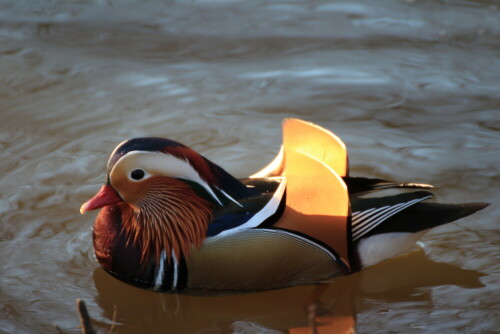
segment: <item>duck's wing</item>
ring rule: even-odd
[[[177,289],[247,290],[262,290],[317,283],[346,273],[346,267],[337,253],[317,240],[293,230],[294,226],[276,227],[276,222],[280,222],[287,208],[287,178],[282,177],[242,180],[245,185],[255,190],[259,195],[241,199],[236,203],[230,203],[216,209],[213,221],[209,224],[206,237],[202,247],[192,250],[189,257],[173,261],[173,266],[166,262],[163,267],[172,273],[161,276],[157,281],[166,282],[158,285],[158,290]],[[303,223],[309,223],[306,218]]]
[[[447,204],[423,202],[433,197],[432,193],[425,191],[417,191],[419,192],[406,193],[390,196],[371,198],[352,198],[352,237],[354,241],[369,237],[377,234],[388,233],[413,233],[425,230],[460,219],[486,207],[488,203],[471,203]]]
[[[283,146],[281,152],[275,160],[267,168],[251,177],[280,174],[285,177],[287,184],[285,209],[272,228],[277,228],[306,237],[320,245],[327,247],[335,254],[341,264],[350,269],[352,250],[350,242],[349,203],[347,188],[341,177],[348,175],[348,162],[347,153],[344,143],[332,133],[314,124],[296,119],[286,119],[283,124]]]
[[[299,233],[312,238],[326,245],[336,252],[344,262],[349,267],[350,249],[349,242],[350,238],[349,209],[349,200],[346,187],[341,178],[331,169],[321,162],[300,153],[292,152],[287,152],[287,167],[285,174],[287,181],[286,207],[282,216],[274,226]]]
[[[298,146],[296,137],[297,131],[294,127],[284,126],[283,139],[284,146],[285,168],[283,173],[287,181],[286,206],[283,214],[273,227],[283,229],[306,236],[329,248],[337,254],[341,262],[350,270],[351,256],[352,256],[349,219],[350,207],[347,188],[341,177],[329,163],[334,163],[333,159],[328,159],[329,155],[327,148],[321,154],[313,149],[310,153]],[[298,124],[293,119],[292,124]]]
[[[448,223],[469,215],[489,205],[485,203],[444,204],[424,202],[433,196],[431,192],[423,191],[374,198],[352,198],[352,238],[361,266],[369,266],[399,255],[409,251],[422,236],[433,227]]]
[[[369,233],[392,217],[418,203],[433,197],[432,193],[424,191],[417,191],[419,192],[405,193],[392,196],[379,197],[375,198],[365,198],[351,197],[352,213],[352,240],[356,241],[371,234]]]
[[[346,147],[342,140],[330,131],[315,124],[298,119],[290,118],[283,121],[283,134],[287,133],[287,141],[281,148],[279,152],[272,162],[258,172],[249,177],[254,178],[258,178],[283,175],[285,168],[285,151],[290,150],[305,154],[318,160],[323,162],[335,171],[341,177],[347,176],[349,172],[349,165],[347,151]]]
[[[306,154],[286,149],[290,133],[285,132],[284,139],[286,156],[284,176],[279,179],[257,179],[243,180],[243,183],[260,192],[260,196],[240,201],[242,207],[228,207],[218,213],[216,219],[210,225],[203,247],[192,252],[187,263],[189,275],[187,282],[187,287],[252,290],[268,289],[296,285],[317,283],[350,270],[350,260],[351,252],[349,224],[349,200],[346,186],[334,170],[324,163]]]

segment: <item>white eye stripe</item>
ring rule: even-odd
[[[211,188],[209,184],[205,181],[188,161],[176,157],[167,153],[146,151],[131,151],[121,157],[114,165],[110,173],[110,178],[112,183],[113,176],[121,171],[128,171],[127,177],[133,181],[138,182],[135,180],[131,179],[130,173],[136,169],[142,169],[148,177],[155,175],[166,176],[183,179],[197,183],[201,186],[221,205],[222,204]]]

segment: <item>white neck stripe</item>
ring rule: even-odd
[[[160,258],[160,260],[156,275],[155,276],[155,281],[154,285],[153,290],[157,291],[161,289],[163,282],[164,274],[165,270],[164,268],[166,259],[166,255],[165,250],[162,250]]]

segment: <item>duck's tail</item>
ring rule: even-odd
[[[352,200],[353,209],[352,220],[352,238],[362,267],[372,265],[407,252],[412,249],[415,243],[427,232],[434,227],[449,223],[472,214],[486,207],[488,203],[474,203],[452,204],[429,203],[425,201],[433,196],[430,192],[424,191],[414,192],[376,198],[357,198]]]

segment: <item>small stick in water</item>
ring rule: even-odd
[[[85,334],[97,334],[97,333],[92,326],[90,318],[86,307],[85,302],[80,299],[77,299],[76,301],[78,313],[79,313],[80,321],[82,329],[82,333]]]

